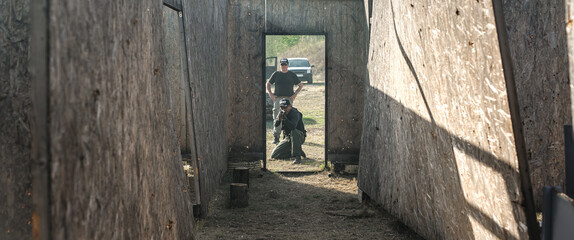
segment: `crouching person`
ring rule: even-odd
[[[306,156],[302,149],[302,144],[304,143],[306,136],[306,131],[302,119],[302,114],[295,108],[293,108],[289,99],[284,98],[280,100],[281,113],[279,113],[274,121],[274,125],[277,126],[281,125],[284,137],[282,141],[276,146],[271,154],[271,158],[278,159],[287,159],[293,157],[295,157],[293,164],[297,164],[301,163],[301,156]]]

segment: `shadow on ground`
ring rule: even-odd
[[[229,174],[225,177],[224,181],[218,190],[218,194],[210,207],[210,213],[203,219],[197,221],[197,239],[353,239],[423,239],[403,224],[380,208],[370,203],[362,205],[358,200],[356,178],[352,176],[330,175],[326,172],[321,172],[314,174],[279,174],[257,170],[250,170],[249,207],[237,209],[229,208],[229,184],[231,180]]]

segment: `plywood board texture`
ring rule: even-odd
[[[31,217],[32,213],[32,200],[31,146],[31,137],[29,112],[31,111],[31,80],[28,68],[28,62],[30,21],[29,2],[20,0],[8,0],[0,2],[0,45],[0,190],[0,239],[30,239],[32,235]]]
[[[169,108],[169,89],[163,62],[162,33],[162,1],[97,1],[50,1],[48,28],[50,33],[49,44],[49,134],[50,183],[51,239],[184,239],[193,238],[193,211],[181,162],[180,149],[172,115]]]
[[[570,88],[569,86],[570,91],[571,99],[574,99],[574,46],[574,34],[573,30],[574,24],[574,0],[566,0],[565,3],[566,15],[564,20],[566,24],[567,40],[568,50],[568,54],[569,72]],[[574,189],[570,188],[566,185],[565,192],[572,192]],[[573,111],[572,109],[574,105],[571,105],[570,109]]]
[[[228,70],[227,29],[227,18],[228,0],[205,1],[197,0],[195,1],[183,1],[183,12],[186,40],[187,54],[191,92],[192,126],[194,136],[191,142],[195,142],[196,156],[199,163],[201,200],[201,206],[202,212],[208,212],[209,202],[214,196],[219,185],[221,178],[227,169],[227,156],[228,152],[227,135]]]
[[[185,44],[185,38],[183,28],[183,15],[181,11],[175,10],[165,5],[162,12],[163,30],[163,39],[165,66],[165,73],[169,83],[170,109],[174,118],[174,124],[178,137],[180,147],[182,154],[189,154],[195,150],[192,142],[193,132],[191,128],[192,119],[191,118],[191,93],[189,85],[189,70],[187,66],[187,58]]]
[[[265,9],[264,2],[260,0],[231,0],[229,4],[228,43],[229,47],[228,58],[230,63],[228,69],[229,74],[228,109],[228,140],[230,151],[230,156],[242,157],[242,152],[265,152],[264,135],[264,91],[262,63],[265,56],[263,51],[264,13]]]
[[[528,239],[528,234],[515,141],[492,1],[448,1],[448,3],[427,5],[428,1],[373,1],[368,62],[368,75],[358,181],[359,188],[410,227],[428,239]]]
[[[563,126],[572,124],[571,101],[569,82],[566,27],[566,10],[564,1],[555,0],[549,1],[504,1],[504,12],[508,33],[508,39],[511,52],[521,115],[534,197],[537,209],[541,211],[543,194],[542,190],[544,186],[564,186],[565,173],[564,168],[564,145]]]
[[[175,90],[191,89],[181,95],[196,107],[177,118],[170,107],[170,85],[163,59],[168,52],[163,48],[162,1],[118,2],[5,1],[1,3],[0,34],[0,82],[3,87],[0,91],[0,117],[1,127],[0,156],[3,161],[0,182],[2,186],[0,212],[0,239],[23,239],[31,237],[33,224],[38,225],[37,232],[41,238],[68,239],[96,238],[101,239],[193,239],[193,212],[179,152],[186,146],[201,163],[202,210],[207,208],[227,164],[226,109],[212,106],[227,106],[227,13],[227,0],[206,2],[188,3],[184,6],[180,1],[169,1],[171,7],[181,6],[182,17],[186,18],[185,58],[191,79]],[[185,145],[180,145],[179,134],[198,141],[186,140]],[[38,77],[30,77],[29,69],[35,69]],[[35,18],[30,22],[30,9],[34,9]],[[40,192],[31,189],[38,181]],[[183,134],[183,121],[190,125]],[[40,159],[33,163],[31,154]],[[32,201],[37,205],[32,214]],[[178,132],[174,124],[181,124]]]
[[[364,16],[364,6],[362,1],[347,0],[337,1],[305,1],[297,0],[275,1],[251,0],[231,0],[229,12],[229,59],[235,63],[229,66],[230,75],[229,108],[229,141],[231,152],[264,152],[264,95],[263,62],[265,56],[263,49],[264,34],[325,34],[326,38],[327,116],[326,122],[327,130],[326,144],[328,153],[358,153],[360,146],[366,71],[366,56],[367,24]],[[250,119],[250,121],[242,121],[238,119]]]
[[[564,0],[566,11],[566,15],[564,20],[566,23],[567,40],[568,50],[569,76],[570,84],[570,89],[571,99],[574,99],[574,83],[573,79],[574,75],[574,46],[574,34],[573,30],[574,24],[574,0]],[[574,118],[574,103],[571,107],[571,111],[573,115],[572,117]]]

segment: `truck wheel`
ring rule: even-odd
[[[312,84],[313,82],[312,77],[309,77],[307,81],[308,84]]]

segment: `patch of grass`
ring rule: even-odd
[[[205,221],[203,220],[197,220],[195,223],[195,229],[197,233],[199,231],[203,228],[204,224]]]
[[[305,125],[305,126],[317,124],[317,121],[315,119],[306,117],[303,117],[303,122]]]
[[[252,208],[251,205],[249,210],[252,212],[259,212],[266,211],[266,210],[259,207],[256,207]]]
[[[303,121],[305,125],[305,126],[312,125],[318,125],[318,127],[323,127],[325,122],[325,113],[324,109],[303,109],[301,111],[303,115]]]
[[[301,207],[297,204],[293,203],[288,203],[287,206],[287,208],[292,209],[298,209]]]
[[[302,164],[306,165],[315,166],[316,165],[315,162],[303,162]]]
[[[282,204],[277,204],[273,205],[273,207],[280,210],[284,210],[286,208],[285,204],[280,203]]]
[[[286,203],[282,203],[274,205],[275,208],[281,210],[293,209],[297,209],[301,207],[298,204],[294,203],[290,203],[284,204]]]

